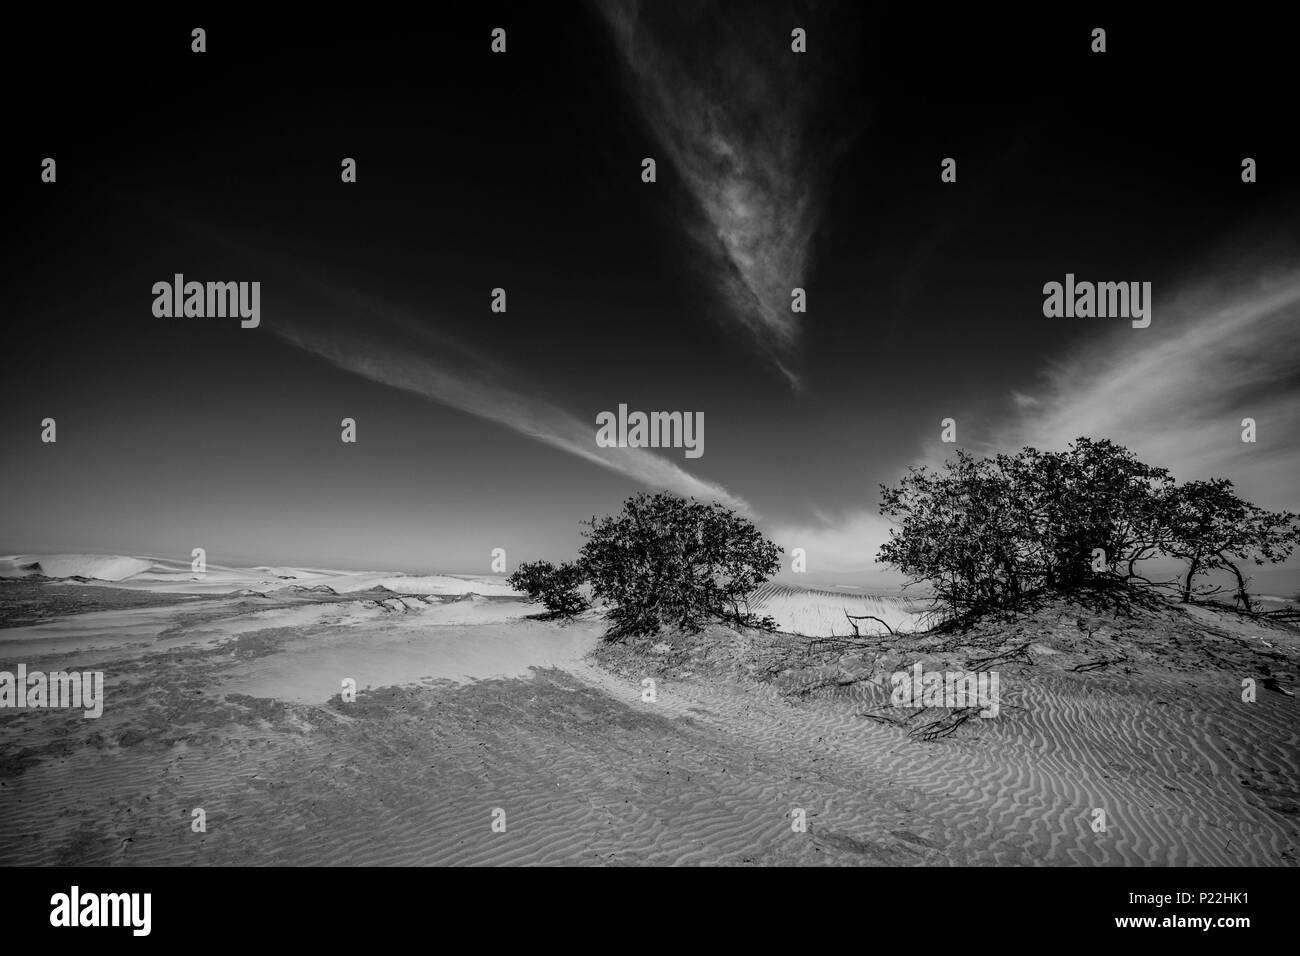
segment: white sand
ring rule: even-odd
[[[923,628],[922,608],[918,603],[895,596],[856,594],[830,590],[803,589],[781,584],[768,584],[758,589],[750,598],[751,609],[757,614],[772,616],[779,631],[822,637],[853,635],[853,624],[845,615],[872,615],[884,621],[897,634]],[[856,623],[861,634],[886,633],[886,628],[878,621],[862,620]]]
[[[590,659],[603,624],[595,615],[564,625],[530,619],[539,609],[522,601],[379,594],[345,597],[280,589],[267,596],[229,594],[168,606],[98,611],[0,631],[0,657],[49,670],[103,668],[107,683],[102,720],[51,710],[9,714],[0,743],[0,864],[544,864],[548,863],[1294,865],[1300,845],[1297,823],[1296,677],[1300,640],[1294,631],[1207,608],[1167,608],[1130,618],[1065,606],[979,627],[968,637],[884,637],[849,657],[767,671],[771,652],[811,646],[787,635],[741,634],[722,628],[695,637],[660,635],[650,651],[606,644]],[[1000,666],[1004,708],[998,720],[972,720],[951,738],[921,743],[902,727],[867,718],[889,700],[884,676],[924,649],[936,668],[1021,648]],[[888,598],[774,587],[755,597],[789,629],[845,634],[844,612],[875,613],[905,630],[914,609]],[[243,581],[293,574],[301,583],[352,578],[338,571],[256,568]],[[1255,703],[1241,701],[1241,675],[1272,676]],[[347,677],[363,692],[355,703],[329,702]],[[509,833],[492,833],[489,813],[500,806],[509,813]],[[190,811],[201,806],[209,813],[206,834],[189,831]],[[808,831],[791,832],[792,808],[807,811]],[[1098,806],[1109,815],[1105,834],[1089,827]],[[151,567],[152,584],[170,594],[166,571]],[[657,700],[641,699],[646,675],[657,679]]]

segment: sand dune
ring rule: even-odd
[[[931,643],[906,653],[883,639],[859,659],[823,652],[827,665],[786,668],[751,694],[732,691],[737,671],[763,674],[773,646],[687,647],[662,650],[660,666],[647,668],[644,654],[606,660],[624,674],[657,673],[661,680],[660,708],[682,715],[711,715],[732,730],[745,726],[755,754],[771,748],[806,751],[819,768],[903,787],[911,794],[907,806],[926,808],[928,826],[919,832],[905,814],[876,808],[870,825],[838,817],[850,835],[879,834],[892,826],[926,834],[950,863],[1064,863],[1205,865],[1295,863],[1300,845],[1300,755],[1296,698],[1265,690],[1254,704],[1241,701],[1241,676],[1285,673],[1294,692],[1298,643],[1295,631],[1250,623],[1216,610],[1211,630],[1184,619],[1181,609],[1128,621],[1054,607],[992,633],[973,634],[947,647]],[[890,715],[888,673],[922,658],[930,669],[944,669],[1009,648],[1029,650],[1001,665],[1004,711],[999,719],[971,721],[950,738],[919,744],[908,726],[937,717],[935,711],[887,724],[863,716]],[[1122,657],[1122,665],[1083,671],[1073,669]],[[1093,831],[1096,809],[1106,811],[1106,831]],[[785,706],[791,699],[807,701],[805,708]]]
[[[567,624],[532,619],[537,609],[516,600],[280,590],[261,595],[212,595],[177,605],[129,606],[0,630],[0,655],[37,667],[99,667],[108,685],[103,718],[53,710],[0,712],[0,863],[163,864],[969,864],[1294,865],[1300,845],[1300,717],[1295,696],[1300,648],[1296,630],[1211,609],[1145,608],[1130,617],[1061,603],[955,634],[865,638],[854,644],[721,628],[602,646],[598,615]],[[969,720],[948,737],[925,742],[915,729],[949,712],[891,710],[887,675],[920,659],[931,669],[994,661],[1003,679],[1000,717]],[[790,621],[832,621],[850,595],[821,596],[774,592],[763,600],[793,609]],[[46,583],[61,593],[135,597],[133,592]],[[1241,678],[1261,680],[1257,702],[1241,702]],[[353,704],[337,696],[344,675],[363,690]],[[192,810],[206,811],[207,832],[191,830]],[[506,832],[492,830],[493,810],[505,811]],[[656,700],[642,700],[646,677],[656,680]],[[807,815],[806,833],[790,827],[797,810]],[[1107,812],[1105,832],[1092,828],[1096,809]]]
[[[41,575],[53,578],[87,578],[89,583],[111,583],[114,587],[145,590],[157,593],[225,594],[243,590],[266,592],[291,587],[327,586],[339,593],[371,590],[381,587],[401,594],[517,596],[501,576],[446,574],[422,575],[388,571],[362,572],[286,567],[237,568],[208,563],[202,575],[193,571],[190,561],[110,555],[17,555],[0,558],[0,579]]]
[[[0,577],[20,577],[34,575],[42,575],[55,578],[80,576],[115,582],[148,572],[154,563],[145,559],[114,555],[86,555],[62,554],[58,555],[19,555],[0,558]]]

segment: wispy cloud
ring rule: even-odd
[[[691,228],[712,266],[712,279],[726,298],[730,314],[743,325],[773,364],[796,386],[799,380],[791,358],[798,336],[798,314],[791,311],[791,290],[804,285],[822,203],[821,188],[833,148],[815,148],[808,136],[815,121],[819,72],[832,46],[824,31],[814,42],[822,43],[820,54],[792,54],[790,32],[797,18],[754,14],[753,10],[736,10],[729,20],[715,4],[642,5],[635,0],[596,3],[608,23],[634,81],[635,94],[647,121],[703,213],[704,223]]]
[[[1041,388],[1009,393],[1007,419],[969,450],[983,454],[1016,450],[1028,444],[1043,449],[1061,449],[1080,436],[1115,439],[1146,461],[1169,468],[1179,481],[1214,476],[1231,478],[1247,498],[1267,508],[1300,509],[1300,337],[1300,269],[1262,279],[1224,272],[1220,280],[1156,300],[1152,327],[1137,331],[1127,325],[1044,366]],[[810,569],[842,573],[883,571],[873,558],[888,536],[889,522],[867,507],[772,529],[785,548],[805,547]],[[915,463],[937,467],[952,454],[952,446],[929,443]],[[1257,443],[1241,442],[1241,420],[1250,417],[1258,423]]]
[[[1181,480],[1212,475],[1232,478],[1248,496],[1269,507],[1300,507],[1300,338],[1300,269],[1265,278],[1227,277],[1169,297],[1156,296],[1154,324],[1146,330],[1123,328],[1049,366],[1038,395],[1012,394],[1015,409],[1009,421],[995,433],[991,445],[1009,450],[1026,444],[1055,449],[1080,436],[1108,437],[1132,449],[1140,458],[1169,468]],[[1253,444],[1241,441],[1242,419],[1256,420],[1259,440]]]
[[[353,298],[354,317],[364,317],[348,324],[281,321],[270,327],[285,340],[345,370],[390,387],[401,389],[502,425],[519,434],[561,450],[626,477],[648,487],[724,504],[744,514],[753,514],[747,502],[718,485],[698,478],[652,451],[636,448],[600,448],[595,444],[596,424],[581,419],[508,383],[518,378],[510,370],[462,345],[425,330],[407,314],[384,309]]]
[[[343,369],[386,386],[403,390],[502,425],[519,434],[561,450],[651,488],[720,503],[752,518],[755,514],[748,502],[717,484],[699,478],[653,452],[639,448],[601,448],[595,444],[596,420],[589,423],[514,384],[524,378],[521,371],[440,330],[426,319],[365,294],[322,279],[317,267],[268,252],[214,229],[194,217],[172,214],[172,220],[210,240],[254,259],[284,275],[308,295],[301,301],[320,303],[315,306],[300,306],[296,315],[282,314],[262,327],[286,341]]]

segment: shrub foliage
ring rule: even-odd
[[[1300,540],[1298,516],[1289,512],[1269,512],[1238,498],[1230,481],[1218,479],[1177,484],[1166,469],[1146,464],[1112,441],[1080,438],[1064,452],[1044,452],[1028,447],[1015,454],[979,459],[961,450],[939,470],[913,466],[895,487],[882,486],[881,513],[895,523],[878,557],[913,579],[929,581],[939,602],[955,614],[1013,602],[1034,591],[1083,587],[1103,579],[1153,583],[1139,573],[1139,564],[1154,558],[1177,558],[1187,563],[1180,587],[1184,600],[1191,600],[1197,578],[1211,571],[1229,571],[1236,577],[1238,602],[1251,608],[1242,564],[1283,561]]]
[[[565,562],[557,566],[546,560],[521,563],[514,573],[508,577],[507,582],[511,587],[526,594],[530,601],[542,603],[552,614],[559,616],[572,616],[580,613],[590,607],[590,602],[581,591],[582,573],[580,566],[575,562]]]
[[[653,495],[642,493],[627,499],[621,513],[588,522],[579,562],[595,596],[610,603],[611,636],[653,632],[663,625],[696,632],[711,620],[724,619],[740,624],[771,627],[773,621],[751,614],[746,596],[778,571],[780,548],[768,540],[748,520],[718,503],[703,503],[663,493]]]

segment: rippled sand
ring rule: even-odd
[[[109,686],[103,719],[56,711],[0,712],[0,863],[149,864],[1223,864],[1290,865],[1300,846],[1300,734],[1296,631],[1216,612],[1152,606],[1129,615],[1059,603],[958,633],[901,640],[884,636],[846,647],[788,635],[738,634],[725,628],[602,647],[595,616],[565,625],[528,618],[535,608],[504,599],[370,595],[207,598],[175,607],[128,607],[0,632],[5,668],[18,648],[29,666],[103,669]],[[890,708],[888,676],[920,660],[929,669],[996,666],[1002,679],[999,717],[969,720],[928,743],[917,731],[948,713]],[[363,690],[353,704],[336,696],[342,677],[354,676]],[[1257,679],[1258,701],[1241,702],[1242,677]],[[192,830],[194,808],[206,813],[206,833]],[[1094,830],[1097,808],[1106,811],[1105,832]],[[647,677],[654,681],[655,700],[642,700]]]

